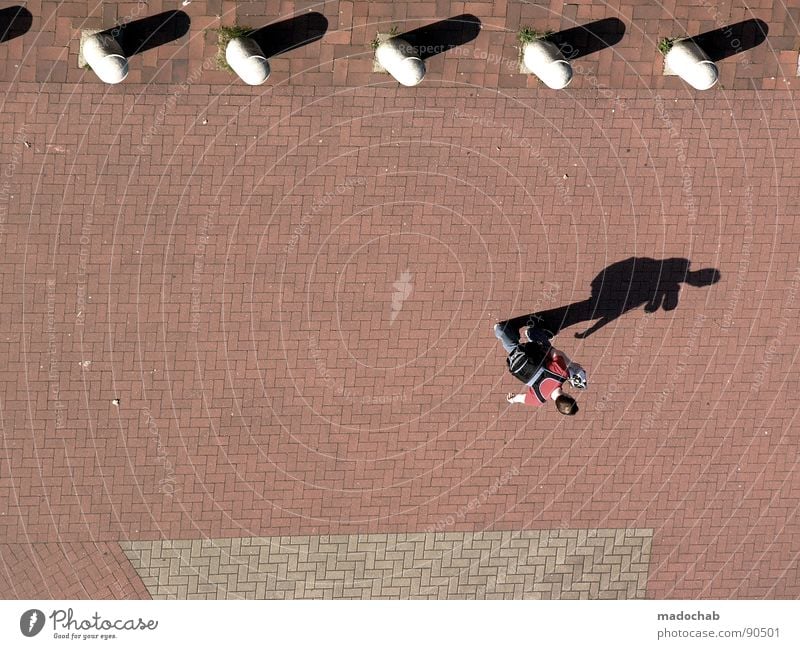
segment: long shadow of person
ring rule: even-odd
[[[689,259],[673,258],[660,260],[644,257],[631,257],[608,266],[591,281],[591,295],[587,300],[513,319],[522,325],[528,323],[546,329],[554,335],[562,330],[579,323],[596,320],[586,331],[575,333],[575,338],[586,338],[629,311],[644,306],[644,312],[653,313],[659,310],[672,311],[677,307],[682,282],[698,288],[719,282],[721,275],[717,269],[709,268],[691,271]]]

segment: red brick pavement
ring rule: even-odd
[[[728,0],[695,2],[685,0],[660,3],[644,0],[609,3],[495,0],[491,2],[414,1],[356,2],[348,0],[321,2],[277,0],[238,3],[227,0],[192,0],[189,5],[153,0],[146,2],[30,1],[22,4],[34,15],[30,32],[7,42],[0,49],[0,78],[19,81],[70,82],[94,80],[94,73],[77,67],[81,29],[107,29],[178,8],[192,20],[189,32],[175,41],[132,57],[127,83],[241,83],[229,72],[215,69],[216,27],[238,24],[256,28],[285,21],[311,11],[323,14],[329,23],[324,38],[272,58],[270,84],[360,86],[386,78],[372,71],[372,51],[369,44],[378,32],[395,27],[401,32],[465,13],[478,17],[482,28],[477,38],[461,47],[427,59],[429,84],[435,80],[456,81],[494,88],[538,87],[537,79],[519,74],[516,35],[521,26],[556,32],[610,18],[620,19],[626,28],[623,39],[613,47],[577,58],[572,88],[682,88],[681,80],[663,76],[663,59],[656,49],[660,37],[693,36],[756,18],[767,23],[770,32],[764,44],[720,61],[720,84],[727,89],[767,89],[795,87],[800,43],[800,9],[770,0],[755,0],[740,6]]]
[[[0,580],[11,586],[4,596],[8,598],[31,599],[49,598],[80,599],[86,598],[107,599],[147,599],[149,595],[141,580],[116,542],[72,542],[60,543],[5,543],[1,546],[3,563]]]
[[[448,530],[645,527],[655,528],[648,594],[652,597],[796,597],[800,595],[796,408],[798,245],[796,174],[798,114],[792,92],[720,89],[696,97],[674,79],[650,78],[658,92],[615,85],[612,98],[579,83],[564,93],[439,81],[433,65],[423,87],[402,90],[371,74],[353,86],[312,75],[257,89],[198,80],[188,86],[37,82],[27,68],[4,88],[1,205],[3,220],[0,423],[3,429],[0,488],[0,588],[14,597],[131,597],[145,593],[115,543],[119,540],[426,530],[456,517]],[[583,341],[564,331],[558,343],[590,370],[591,387],[576,418],[506,406],[502,395],[515,388],[490,327],[500,317],[585,299],[592,279],[605,266],[630,256],[691,259],[693,268],[717,267],[723,279],[711,288],[683,287],[678,309],[649,316],[635,310]],[[456,513],[512,467],[519,473],[462,519]]]

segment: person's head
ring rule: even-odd
[[[555,403],[556,407],[561,414],[566,415],[575,415],[579,409],[576,400],[570,395],[562,393],[556,398]]]

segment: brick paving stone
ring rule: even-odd
[[[154,599],[538,599],[639,599],[644,597],[653,530],[590,529],[505,532],[346,535],[125,542],[120,544]]]

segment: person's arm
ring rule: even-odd
[[[506,397],[507,403],[524,403],[526,395],[525,393],[514,394],[516,393],[509,393]]]
[[[568,356],[562,351],[552,346],[550,353],[551,358],[555,361],[560,358],[562,359],[565,368],[569,367],[572,363]]]
[[[551,351],[551,356],[554,361],[560,360],[567,372],[568,376],[570,376],[580,370],[585,370],[581,365],[572,361],[563,351],[553,348]]]

